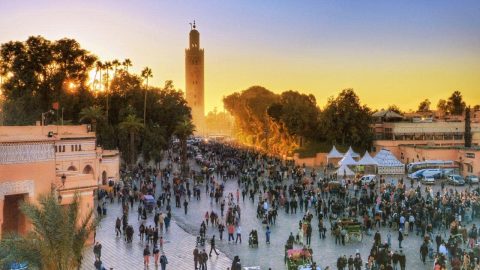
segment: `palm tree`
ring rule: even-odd
[[[180,142],[181,149],[182,173],[183,177],[186,177],[187,173],[187,140],[189,136],[193,135],[195,128],[190,118],[186,117],[185,117],[177,123],[174,133],[179,140]]]
[[[95,77],[94,75],[93,87],[92,87],[95,91],[95,83],[97,82],[96,77],[97,77],[97,73],[101,74],[100,75],[100,78],[99,83],[101,87],[102,73],[102,71],[104,67],[104,65],[101,61],[97,61],[96,64]]]
[[[113,69],[112,68],[112,63],[110,62],[105,62],[104,65],[104,69],[106,72],[106,84],[105,88],[106,98],[106,121],[108,125],[109,118],[108,116],[109,110],[109,70]]]
[[[122,63],[122,65],[123,65],[126,72],[128,73],[128,68],[132,66],[132,63],[130,59],[126,58]]]
[[[96,129],[97,123],[104,119],[103,113],[103,109],[99,106],[94,105],[94,106],[87,107],[82,109],[80,113],[80,122],[88,122],[90,123],[92,127],[92,131],[96,131]]]
[[[124,121],[119,124],[119,129],[124,132],[128,133],[130,138],[130,165],[134,166],[135,162],[135,137],[144,127],[145,126],[141,123],[141,119],[137,118],[134,114],[129,114],[124,120]]]
[[[115,59],[112,61],[112,65],[114,69],[114,74],[113,78],[115,78],[116,77],[118,68],[121,64],[118,59]]]
[[[142,70],[141,75],[145,80],[146,81],[146,85],[144,97],[144,111],[143,120],[144,126],[146,123],[146,104],[147,100],[148,82],[148,78],[153,77],[153,75],[152,70],[148,67],[146,67]]]
[[[23,202],[20,208],[27,218],[32,222],[33,230],[24,236],[10,233],[5,235],[0,243],[0,250],[7,251],[1,258],[1,263],[18,262],[27,262],[31,268],[38,269],[69,270],[80,269],[82,262],[82,254],[86,245],[87,240],[98,224],[97,220],[94,218],[92,210],[88,211],[85,216],[81,219],[80,210],[80,198],[77,193],[73,198],[73,202],[68,205],[60,205],[58,198],[52,193],[40,196],[38,202]]]

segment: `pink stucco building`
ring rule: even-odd
[[[90,132],[87,125],[80,125],[76,126],[0,126],[0,238],[3,233],[12,231],[24,233],[29,229],[29,223],[19,210],[20,203],[25,200],[35,202],[39,195],[54,191],[62,204],[68,204],[76,193],[81,196],[81,212],[85,213],[94,207],[94,199],[93,194],[98,185],[105,184],[108,179],[118,179],[119,173],[120,157],[118,151],[104,150],[96,144],[95,132]]]

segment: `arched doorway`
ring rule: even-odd
[[[102,173],[102,185],[106,185],[107,183],[107,173],[108,172],[104,171]]]
[[[89,165],[86,165],[83,170],[83,174],[94,174],[93,168]]]
[[[74,166],[72,165],[68,167],[67,171],[77,171],[77,168]]]

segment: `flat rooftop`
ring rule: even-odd
[[[47,126],[0,126],[0,142],[4,143],[9,142],[15,143],[16,142],[30,142],[51,141],[55,141],[63,139],[90,138],[95,138],[95,132],[89,132],[87,125],[62,126],[52,125]],[[50,137],[48,135],[50,132],[54,135]]]

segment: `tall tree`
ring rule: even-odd
[[[107,125],[109,124],[109,97],[110,87],[109,89],[110,84],[109,75],[109,71],[112,70],[112,63],[108,61],[104,63],[105,77],[105,87],[106,105],[106,117],[105,117]]]
[[[7,251],[1,259],[2,262],[27,262],[34,269],[70,270],[79,269],[82,263],[82,257],[86,243],[89,237],[94,230],[98,223],[94,218],[92,210],[88,210],[81,219],[80,206],[80,196],[74,195],[72,203],[65,205],[60,205],[56,196],[53,193],[45,195],[41,195],[36,203],[31,202],[23,203],[20,208],[33,225],[33,230],[24,236],[13,234],[8,234],[4,235],[0,243],[0,250]]]
[[[145,85],[144,102],[144,108],[143,117],[144,125],[146,122],[146,113],[147,101],[148,83],[149,78],[153,77],[153,75],[152,71],[149,67],[145,67],[142,71],[141,75],[142,77],[145,81]]]
[[[126,58],[122,63],[123,66],[125,71],[128,72],[128,68],[132,66],[132,63],[130,59]]]
[[[322,112],[320,118],[319,133],[323,133],[327,142],[331,144],[340,144],[344,146],[352,145],[357,148],[364,149],[369,149],[373,140],[373,134],[370,125],[372,123],[371,110],[365,105],[361,105],[359,98],[352,89],[345,89],[335,98],[331,97]]]
[[[467,107],[465,110],[465,128],[464,137],[465,147],[469,148],[472,147],[472,140],[471,121],[471,111],[470,107]]]
[[[444,114],[448,113],[448,110],[447,101],[443,99],[440,99],[437,104],[437,110],[443,113]]]
[[[135,138],[140,132],[144,127],[140,119],[135,116],[135,115],[132,114],[127,116],[124,120],[124,121],[119,124],[119,130],[128,134],[129,136],[130,141],[129,145],[130,151],[130,165],[133,166],[136,162],[136,153],[135,149],[136,147],[135,142]]]
[[[448,112],[452,115],[462,115],[464,111],[466,106],[461,93],[462,92],[456,91],[452,93],[447,102],[447,108]]]
[[[54,102],[59,102],[64,109],[66,119],[78,120],[78,104],[86,97],[88,101],[92,95],[88,90],[87,81],[89,72],[93,67],[96,57],[80,47],[79,43],[72,39],[62,39],[55,41],[48,40],[40,36],[30,37],[25,41],[12,41],[2,44],[0,48],[0,70],[8,75],[3,84],[3,94],[5,98],[5,104],[4,108],[6,124],[31,124],[38,120],[42,112],[48,111]],[[76,91],[64,86],[74,81]]]
[[[430,111],[430,107],[431,103],[429,100],[430,99],[426,99],[424,100],[419,104],[418,109],[417,111],[420,112],[428,112]]]

